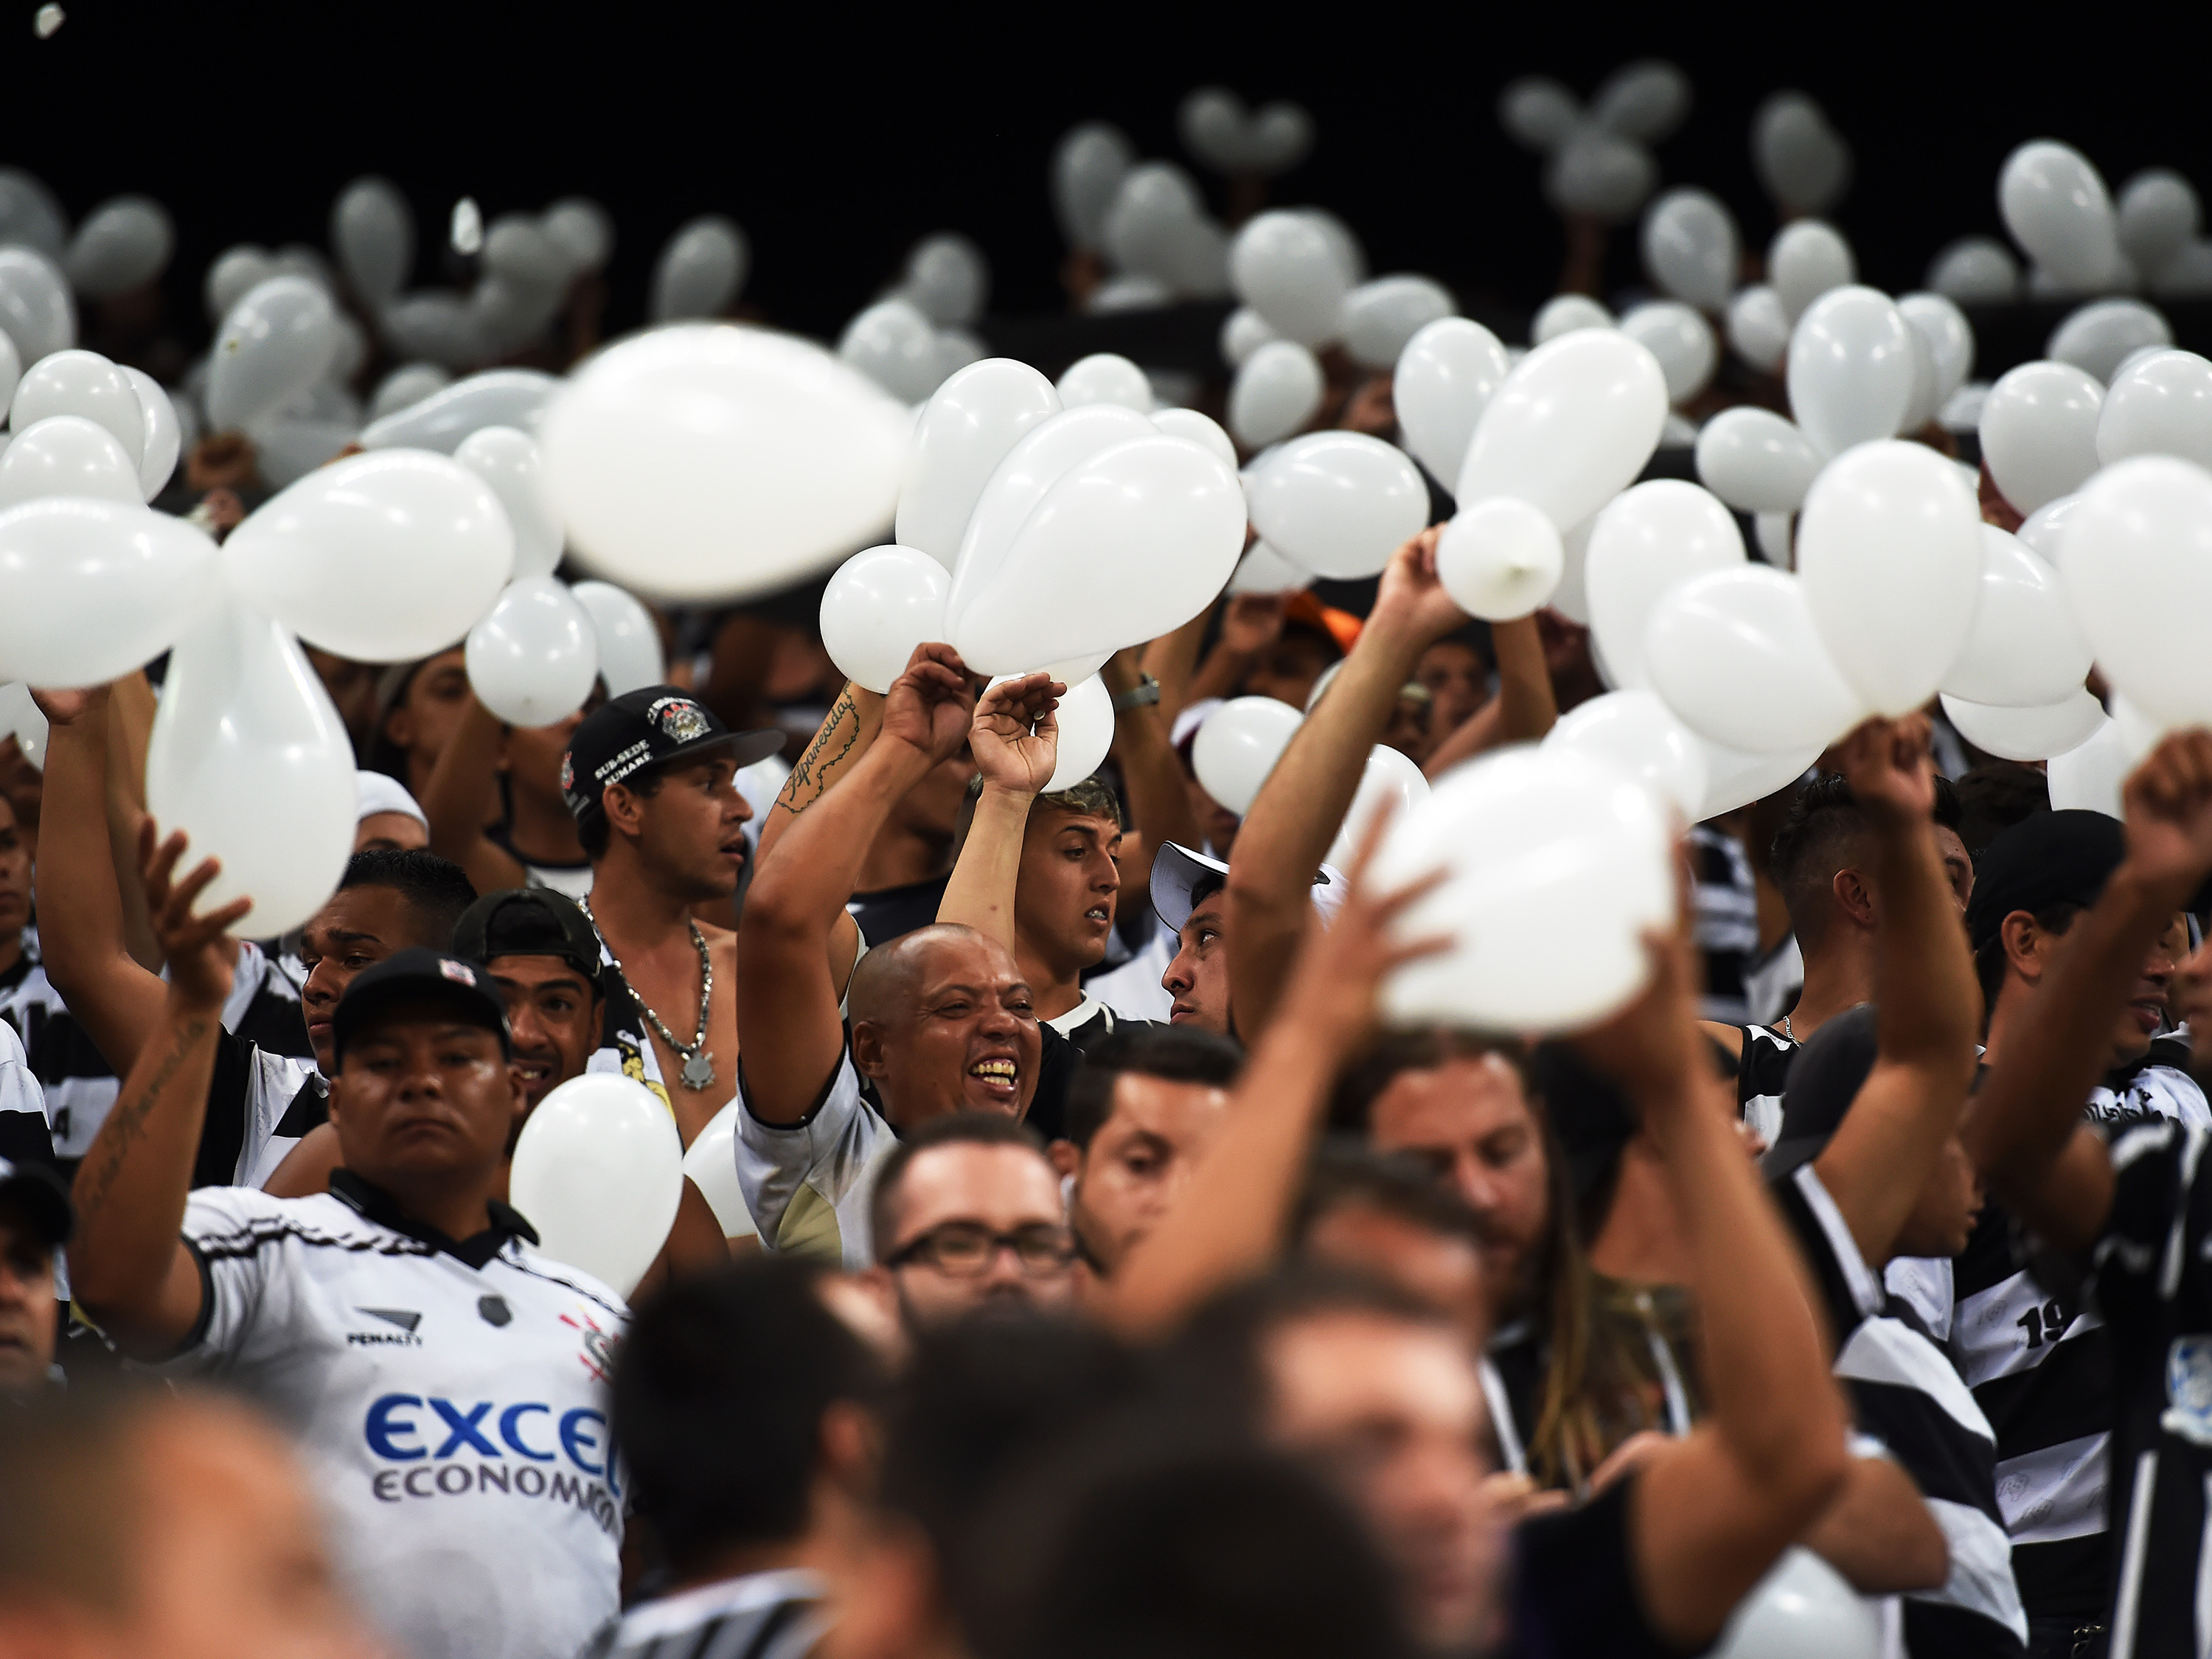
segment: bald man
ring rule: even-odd
[[[796,810],[796,784],[771,811],[791,815],[763,856],[741,916],[735,996],[741,1049],[737,1151],[739,1180],[764,1246],[834,1259],[856,1272],[872,1265],[869,1200],[875,1166],[903,1133],[956,1112],[982,1112],[1034,1121],[1042,1133],[1054,1133],[1074,1054],[1066,1040],[1038,1022],[1030,987],[1006,947],[966,927],[937,924],[902,936],[862,957],[848,985],[849,1042],[830,964],[852,948],[854,922],[844,908],[868,845],[897,802],[967,739],[975,693],[951,647],[921,646],[885,698],[880,726],[857,762],[844,757],[831,781]],[[803,761],[797,784],[820,784]]]

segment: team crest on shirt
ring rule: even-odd
[[[688,743],[708,735],[711,729],[704,711],[696,703],[687,699],[672,698],[656,702],[647,713],[666,737],[677,744]]]
[[[558,776],[559,787],[565,793],[573,793],[574,787],[572,756],[564,750],[561,760]]]
[[[2166,1366],[2167,1408],[2160,1414],[2160,1428],[2200,1446],[2212,1446],[2212,1337],[2186,1336],[2175,1339],[2170,1346]]]
[[[561,1322],[579,1331],[581,1341],[580,1362],[597,1382],[607,1383],[613,1368],[620,1338],[600,1327],[589,1310],[579,1304],[576,1316],[561,1315]]]

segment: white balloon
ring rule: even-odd
[[[1202,789],[1219,805],[1240,817],[1247,812],[1302,721],[1300,710],[1270,697],[1252,696],[1229,699],[1208,714],[1199,727],[1191,750],[1192,765]]]
[[[666,681],[666,674],[659,629],[647,608],[626,591],[601,580],[587,580],[575,584],[570,592],[592,623],[599,674],[610,697]]]
[[[1302,591],[1311,585],[1314,575],[1261,540],[1256,540],[1244,555],[1225,590],[1231,594],[1247,593],[1276,594]]]
[[[1547,602],[1547,607],[1580,626],[1589,627],[1591,619],[1586,586],[1586,551],[1595,522],[1595,516],[1562,534],[1563,563],[1559,582]]]
[[[2201,210],[2195,191],[2185,177],[2169,169],[2155,168],[2136,173],[2121,190],[2116,210],[2116,235],[2125,257],[2142,273],[2160,271],[2197,237]]]
[[[1092,775],[1104,761],[1113,740],[1115,722],[1111,696],[1095,672],[1071,685],[1057,702],[1058,732],[1055,768],[1042,793],[1052,793],[1070,789]]]
[[[1228,253],[1230,282],[1238,298],[1285,338],[1313,348],[1336,337],[1340,308],[1354,278],[1326,232],[1304,213],[1275,210],[1255,216],[1238,233]]]
[[[1303,428],[1320,405],[1325,381],[1318,362],[1304,346],[1279,338],[1259,346],[1237,370],[1230,392],[1229,428],[1246,447],[1256,449],[1278,441]]]
[[[0,246],[0,329],[9,335],[21,362],[33,363],[71,346],[76,339],[76,314],[68,286],[58,264],[40,252],[28,246]]]
[[[22,757],[36,769],[42,771],[50,733],[48,721],[32,698],[30,687],[20,683],[0,684],[0,737],[13,737]]]
[[[1352,865],[1378,815],[1389,812],[1394,823],[1401,820],[1431,793],[1431,786],[1417,763],[1399,750],[1379,744],[1371,748],[1351,804],[1322,862],[1341,870]]]
[[[1053,200],[1064,237],[1077,248],[1095,249],[1103,246],[1106,220],[1134,159],[1134,149],[1124,134],[1107,123],[1091,122],[1070,130],[1056,146],[1052,166]]]
[[[140,505],[144,499],[137,460],[106,428],[78,415],[50,416],[15,434],[0,456],[0,509],[44,497],[86,497]]]
[[[327,289],[307,277],[288,275],[271,277],[248,292],[225,317],[211,351],[206,403],[210,422],[217,430],[237,429],[279,410],[325,376],[338,342],[335,312]]]
[[[1709,821],[1790,787],[1815,763],[1826,746],[1825,742],[1796,750],[1771,754],[1749,754],[1721,745],[1696,735],[1709,778],[1706,791],[1694,815],[1698,822]]]
[[[1547,200],[1564,215],[1617,223],[1633,216],[1656,186],[1658,174],[1656,162],[1642,143],[1586,125],[1574,131],[1553,156],[1544,173],[1544,189]]]
[[[1782,367],[1788,352],[1792,324],[1775,289],[1767,284],[1759,284],[1741,289],[1728,304],[1726,327],[1729,346],[1754,368],[1771,374]]]
[[[1062,408],[1099,403],[1119,404],[1144,415],[1155,406],[1152,386],[1144,371],[1128,359],[1113,353],[1096,353],[1077,361],[1063,374],[1054,386]]]
[[[1190,234],[1203,223],[1202,199],[1191,176],[1171,162],[1148,162],[1129,168],[1119,180],[1103,221],[1101,234],[1103,251],[1121,270],[1155,277],[1171,288],[1178,286]]]
[[[735,301],[742,288],[749,264],[749,248],[742,228],[723,215],[700,215],[679,228],[663,248],[653,276],[648,315],[655,324],[717,316]]]
[[[2145,355],[2115,375],[2106,395],[2097,423],[2095,443],[2098,459],[2105,466],[2138,454],[2170,454],[2212,467],[2212,362],[2191,352],[2158,349]]]
[[[2171,728],[2170,724],[2148,717],[2116,690],[2109,693],[2109,715],[2130,766],[2140,763]]]
[[[1999,491],[2015,509],[2025,514],[2079,489],[2099,467],[2096,438],[2105,391],[2092,376],[2075,366],[2045,361],[2021,364],[1996,381],[1984,404],[1978,431],[1983,459]]]
[[[2197,621],[2212,599],[2212,474],[2189,462],[2163,455],[2128,459],[2098,473],[2082,489],[2060,538],[2058,568],[2077,618],[2106,679],[2146,714],[2170,727],[2212,723],[2212,673],[2197,640]]]
[[[509,1180],[510,1200],[538,1233],[539,1253],[599,1279],[626,1297],[658,1256],[673,1223],[682,1195],[684,1148],[672,1111],[651,1090],[623,1075],[597,1072],[571,1079],[551,1091],[526,1121],[515,1146]]]
[[[1619,495],[1596,515],[1589,538],[1585,578],[1590,625],[1617,685],[1641,689],[1650,684],[1644,659],[1644,642],[1653,610],[1670,590],[1693,577],[1743,564],[1747,556],[1735,519],[1711,493],[1680,480],[1654,480],[1634,486]]]
[[[1428,489],[1411,460],[1396,447],[1364,434],[1328,430],[1291,439],[1255,467],[1247,491],[1252,528],[1296,563],[1319,576],[1352,579],[1380,574],[1394,551],[1419,532],[1428,521]]]
[[[1280,337],[1249,307],[1241,307],[1231,313],[1223,325],[1219,343],[1222,356],[1230,368],[1239,368],[1257,348]],[[1159,302],[1165,303],[1166,295],[1164,290]]]
[[[1499,94],[1498,116],[1501,126],[1516,143],[1539,154],[1547,154],[1561,146],[1583,118],[1580,105],[1567,88],[1548,76],[1524,76],[1509,83]]]
[[[1778,568],[1793,571],[1796,567],[1794,540],[1795,514],[1788,512],[1757,513],[1753,517],[1754,540],[1765,561]]]
[[[598,673],[596,631],[589,616],[559,581],[546,574],[520,575],[499,595],[489,612],[468,631],[464,654],[471,688],[485,708],[508,725],[529,729],[548,726],[574,713],[589,696]]]
[[[989,286],[989,268],[981,250],[970,239],[955,233],[939,233],[923,238],[908,254],[901,291],[937,325],[967,325],[982,315]]]
[[[918,422],[897,504],[896,533],[901,545],[926,551],[949,571],[956,559],[970,516],[989,476],[1019,438],[1063,407],[1052,383],[1029,365],[1007,358],[989,358],[954,373],[934,392]]]
[[[682,1168],[684,1177],[698,1188],[723,1229],[726,1238],[757,1237],[757,1229],[748,1211],[736,1171],[735,1138],[744,1105],[734,1098],[700,1132],[684,1154]]]
[[[1237,465],[1237,456],[1234,442],[1217,422],[1196,410],[1184,408],[1156,409],[1150,417],[1154,427],[1164,433],[1199,443],[1234,469]]]
[[[254,447],[257,471],[262,482],[271,489],[283,489],[334,459],[358,437],[358,428],[349,423],[307,419],[290,419],[280,416],[264,418],[248,427],[247,434]]]
[[[140,194],[115,197],[95,208],[79,225],[63,261],[72,287],[90,298],[104,298],[127,292],[155,280],[167,264],[174,244],[174,229],[167,212],[156,202]]]
[[[1799,427],[1769,410],[1742,405],[1717,414],[1701,428],[1696,447],[1697,472],[1707,489],[1733,508],[1755,514],[1796,512],[1823,461]]]
[[[1565,555],[1559,533],[1540,508],[1510,496],[1491,496],[1464,507],[1443,528],[1435,553],[1438,581],[1455,604],[1472,615],[1496,623],[1528,616],[1552,599],[1562,575]]]
[[[1341,303],[1336,331],[1355,363],[1371,369],[1390,369],[1415,336],[1428,325],[1455,315],[1457,303],[1449,290],[1430,278],[1414,275],[1394,275],[1374,279],[1348,291]]]
[[[1561,531],[1579,524],[1636,478],[1656,449],[1668,410],[1666,382],[1659,364],[1648,349],[1615,330],[1576,331],[1538,347],[1516,365],[1489,403],[1477,427],[1453,493],[1462,506],[1496,495],[1510,495],[1539,506]]]
[[[565,384],[537,430],[550,487],[574,552],[597,571],[647,594],[706,599],[775,591],[879,536],[891,526],[912,424],[906,410],[823,349],[793,337],[727,325],[689,325],[657,330],[603,349]]]
[[[40,179],[17,167],[0,167],[0,241],[27,246],[58,258],[67,241],[67,219],[52,191]],[[52,27],[44,27],[43,17],[36,21],[41,38],[47,38],[62,21],[57,6]]]
[[[1784,227],[1770,245],[1766,264],[1768,276],[1788,319],[1794,325],[1815,301],[1830,290],[1854,283],[1856,264],[1850,246],[1834,228],[1817,220],[1804,219]]]
[[[368,450],[392,447],[426,449],[451,456],[471,434],[489,426],[504,426],[534,433],[549,403],[565,382],[536,369],[491,369],[431,390],[379,417],[360,434],[360,442]]]
[[[71,349],[54,353],[32,366],[16,384],[9,414],[10,425],[17,434],[44,421],[59,416],[76,416],[94,422],[112,434],[134,464],[144,441],[143,416],[130,379],[109,360],[90,350]]]
[[[893,296],[866,307],[851,320],[840,339],[836,356],[903,403],[915,404],[931,396],[943,377],[943,365],[937,349],[935,331],[928,319],[906,299]]]
[[[574,275],[594,273],[603,268],[611,256],[614,241],[614,226],[611,216],[603,206],[588,198],[568,197],[548,206],[541,220],[544,233],[563,251]]]
[[[2017,262],[2002,245],[1987,237],[1968,237],[1948,245],[1930,264],[1927,278],[1927,288],[1960,304],[2008,304],[2018,297],[2021,280]]]
[[[1816,101],[1801,92],[1787,91],[1770,95],[1754,113],[1751,136],[1753,164],[1763,185],[1778,204],[1790,213],[1820,213],[1831,207],[1848,187],[1851,173],[1850,147],[1832,128]]]
[[[1539,310],[1532,322],[1530,338],[1531,347],[1540,346],[1562,335],[1580,330],[1612,328],[1614,319],[1611,313],[1597,301],[1580,295],[1565,294],[1555,296]]]
[[[839,567],[825,587],[818,614],[823,646],[842,674],[866,689],[882,696],[902,674],[918,644],[944,638],[951,579],[942,563],[925,551],[890,544],[858,552]]]
[[[2050,501],[2027,515],[2016,533],[2016,538],[2055,568],[2058,558],[2059,539],[2074,505],[2078,501],[2078,495],[2069,495]]]
[[[349,185],[333,204],[330,238],[350,286],[358,298],[372,307],[396,297],[413,265],[415,231],[411,209],[396,186],[382,178],[363,177]]]
[[[2136,763],[2130,756],[2120,723],[2109,718],[2100,724],[2088,738],[2071,749],[2050,757],[2045,769],[2050,804],[2054,811],[2082,810],[2099,811],[2117,819],[2122,816],[2121,787]]]
[[[1796,532],[1796,570],[1828,655],[1872,712],[1895,718],[1917,709],[1932,696],[1966,641],[1981,592],[1984,551],[1979,501],[1955,465],[1924,445],[1893,440],[1861,445],[1829,465],[1810,489]]]
[[[1854,445],[1892,436],[1898,431],[1911,402],[1915,379],[1913,331],[1893,302],[1875,289],[1850,285],[1826,293],[1805,311],[1793,332],[1789,356],[1788,382],[1792,413],[1808,440],[1823,455],[1835,456]]]
[[[504,510],[514,538],[514,574],[516,579],[550,574],[560,562],[564,542],[563,529],[545,490],[541,458],[536,442],[524,432],[507,427],[486,427],[472,434],[457,447],[453,459],[491,485]]]
[[[1980,595],[1966,643],[1942,679],[1944,690],[1972,703],[2011,708],[2036,708],[2057,703],[2081,688],[2092,664],[2089,645],[2075,620],[2060,578],[2053,568],[2019,540],[1992,526],[1982,526],[1984,560]]]
[[[2147,349],[2171,346],[2172,332],[2162,315],[2151,307],[2133,299],[2112,299],[2090,302],[2069,315],[2051,335],[2045,347],[2048,358],[2077,366],[2100,381],[2109,382],[2130,356]]]
[[[1585,702],[1562,716],[1542,741],[1546,749],[1570,749],[1609,764],[1650,790],[1657,799],[1681,812],[1686,822],[1695,822],[1709,787],[1704,745],[1655,693],[1642,690],[1615,690]]]
[[[1447,317],[1429,324],[1413,337],[1398,359],[1393,376],[1393,402],[1405,446],[1432,476],[1441,481],[1455,481],[1482,411],[1510,370],[1504,348],[1490,330],[1468,318]]]
[[[2027,707],[1984,704],[1946,694],[1941,699],[1945,713],[1960,734],[1977,748],[2003,759],[2022,762],[2044,761],[2080,746],[2106,721],[2104,708],[2095,697],[2079,687],[2055,703]]]
[[[401,296],[386,304],[376,316],[380,332],[398,356],[430,360],[456,370],[477,365],[494,354],[484,336],[484,319],[468,299],[449,290],[427,290]]]
[[[1603,763],[1574,752],[1521,748],[1489,755],[1452,771],[1425,801],[1395,821],[1373,864],[1370,879],[1386,891],[1444,867],[1449,878],[1398,916],[1393,931],[1407,940],[1445,933],[1455,941],[1450,950],[1396,969],[1381,989],[1384,1015],[1395,1024],[1443,1024],[1513,1031],[1568,1030],[1598,1019],[1627,1002],[1646,981],[1645,932],[1668,925],[1674,913],[1674,849],[1668,817],[1644,787]]]
[[[1976,343],[1972,326],[1956,304],[1944,295],[1923,292],[1905,295],[1896,302],[1901,315],[1917,331],[1928,348],[1936,376],[1936,405],[1940,408],[1965,382],[1973,366]]]
[[[1715,1659],[1875,1659],[1882,1650],[1881,1627],[1874,1610],[1831,1565],[1807,1548],[1793,1545],[1734,1612],[1713,1653]]]
[[[1691,728],[1717,744],[1749,754],[1777,754],[1826,746],[1864,718],[1865,706],[1827,655],[1798,577],[1749,563],[1698,577],[1674,587],[1653,608],[1643,652],[1651,687]]]
[[[2021,145],[2008,156],[2000,173],[1997,198],[2008,230],[2040,267],[2076,291],[2095,292],[2112,277],[2119,255],[2113,210],[2103,180],[2093,165],[2075,149],[2052,141],[2042,140]]]
[[[131,501],[56,497],[29,501],[0,514],[0,589],[9,599],[0,608],[0,676],[44,687],[64,688],[105,684],[156,657],[198,619],[215,592],[220,558],[214,544],[198,527]]]
[[[278,494],[235,529],[224,544],[224,560],[233,586],[311,643],[358,661],[386,662],[416,659],[453,645],[485,611],[512,577],[514,538],[497,496],[478,475],[447,458],[418,451],[392,450],[352,456],[312,473]]]
[[[118,366],[127,379],[139,404],[144,428],[137,459],[142,498],[149,501],[161,492],[176,469],[181,451],[183,435],[173,401],[150,374],[130,366]]]
[[[1656,199],[1647,212],[1643,228],[1642,249],[1644,267],[1656,287],[1667,295],[1706,312],[1717,313],[1725,307],[1735,286],[1738,260],[1738,238],[1735,222],[1725,206],[1710,192],[1694,188],[1676,188]]]
[[[270,938],[303,925],[335,890],[352,850],[357,814],[354,755],[349,738],[322,684],[289,633],[266,614],[227,596],[175,642],[149,742],[145,784],[148,809],[162,834],[182,830],[189,840],[185,868],[209,857],[221,860],[222,872],[199,899],[203,911],[250,895],[249,930]]]
[[[1686,404],[1706,387],[1717,362],[1717,346],[1710,325],[1690,305],[1666,300],[1638,306],[1621,316],[1619,331],[1650,349],[1662,369],[1670,404]]]
[[[240,299],[253,288],[280,272],[269,250],[254,245],[236,245],[226,250],[210,264],[203,283],[203,299],[210,319],[218,325]]]
[[[452,384],[453,377],[448,371],[434,363],[409,363],[392,371],[379,384],[371,398],[367,412],[373,422],[414,405]]]

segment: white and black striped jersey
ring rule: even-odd
[[[1741,1119],[1772,1147],[1779,1137],[1784,1092],[1798,1042],[1765,1026],[1741,1026],[1741,1042],[1737,1064],[1737,1100]]]
[[[23,1047],[12,1028],[0,1024],[0,1158],[11,1163],[53,1166],[56,1161],[43,1091],[28,1063]]]
[[[1705,983],[1699,1017],[1717,1023],[1741,1024],[1753,1018],[1747,1000],[1745,979],[1758,952],[1757,898],[1752,868],[1740,840],[1708,823],[1692,827],[1688,836],[1695,920],[1695,942],[1704,959]]]
[[[718,1582],[634,1606],[592,1640],[578,1659],[802,1659],[812,1650],[824,1627],[819,1607],[826,1588],[817,1575],[796,1569],[759,1572]]]
[[[2097,1310],[2083,1306],[2081,1275],[2071,1263],[2045,1255],[2031,1255],[2031,1243],[2000,1206],[1986,1206],[1966,1249],[1954,1261],[1954,1303],[1947,1350],[1996,1432],[1999,1506],[2013,1542],[2017,1576],[2031,1616],[2091,1622],[2103,1614],[2110,1587],[2107,1495],[2112,1379],[2109,1331]],[[2162,1037],[2142,1060],[2113,1075],[2092,1092],[2084,1115],[2109,1136],[2136,1125],[2166,1121],[2212,1128],[2212,1112],[2196,1082],[2172,1063],[2184,1051]]]
[[[1949,1547],[1950,1574],[1943,1586],[1905,1596],[1903,1624],[1905,1650],[1921,1659],[1938,1655],[2019,1655],[2024,1651],[2027,1624],[1996,1496],[1996,1435],[1972,1396],[1909,1305],[1889,1295],[1862,1256],[1843,1217],[1809,1163],[1773,1185],[1774,1194],[1820,1290],[1838,1346],[1833,1371],[1848,1384],[1861,1430],[1878,1439],[1915,1481]]]
[[[386,1194],[340,1170],[327,1194],[288,1200],[237,1188],[198,1190],[187,1201],[183,1235],[201,1267],[204,1298],[202,1324],[166,1369],[207,1376],[245,1394],[291,1433],[309,1468],[349,1589],[409,1659],[548,1659],[573,1655],[616,1614],[626,1483],[608,1444],[607,1380],[628,1316],[623,1302],[602,1283],[537,1254],[526,1221],[495,1203],[489,1231],[458,1243],[406,1218]]]

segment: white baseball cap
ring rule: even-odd
[[[1176,842],[1164,844],[1154,859],[1150,877],[1150,895],[1156,914],[1171,933],[1179,933],[1195,907],[1190,896],[1208,877],[1227,878],[1229,865]],[[1320,865],[1313,881],[1312,901],[1325,923],[1332,921],[1341,904],[1346,890],[1346,877],[1332,865]]]
[[[424,811],[405,787],[390,775],[376,771],[358,769],[356,775],[357,821],[379,813],[394,812],[407,815],[422,824],[427,833],[429,826]]]

